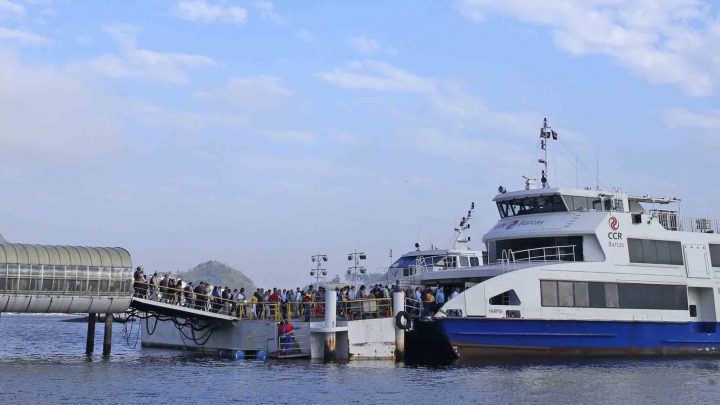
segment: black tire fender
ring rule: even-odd
[[[411,316],[408,312],[404,311],[400,311],[395,317],[395,322],[397,327],[402,330],[407,330],[411,328],[412,317]]]

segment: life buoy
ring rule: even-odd
[[[400,329],[402,330],[406,330],[410,329],[411,325],[411,316],[408,312],[404,311],[400,311],[395,317],[396,326]]]

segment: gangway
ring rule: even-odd
[[[141,312],[173,317],[188,319],[201,319],[210,320],[233,321],[241,320],[240,318],[230,315],[218,313],[211,311],[192,308],[145,298],[133,297],[130,308]]]

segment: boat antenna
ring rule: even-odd
[[[596,147],[596,191],[598,191],[600,190],[599,183],[599,151]]]
[[[547,118],[544,118],[544,124],[540,131],[540,145],[543,152],[543,158],[537,161],[544,166],[541,172],[541,183],[543,189],[549,187],[548,174],[548,151],[547,153],[548,142],[550,139],[557,140],[558,136],[556,132],[548,125]]]

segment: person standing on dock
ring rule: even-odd
[[[185,306],[189,308],[193,308],[194,304],[193,299],[193,292],[194,288],[192,282],[190,282],[185,286],[184,290],[185,300]]]

